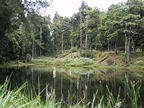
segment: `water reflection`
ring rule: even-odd
[[[53,72],[54,84],[54,97],[56,97],[56,92],[55,94],[56,86],[56,67],[53,68]]]
[[[83,105],[89,103],[87,102],[92,102],[93,98],[97,91],[98,89],[98,93],[96,97],[96,100],[98,100],[103,96],[107,97],[108,95],[108,91],[106,87],[106,85],[107,85],[109,89],[113,94],[116,99],[119,93],[120,95],[118,96],[122,99],[128,99],[127,94],[128,91],[126,82],[124,81],[125,77],[123,76],[128,75],[128,80],[136,80],[140,78],[138,77],[134,77],[137,76],[133,73],[128,72],[128,70],[119,70],[113,69],[115,70],[109,69],[99,69],[95,70],[90,68],[65,68],[45,66],[31,66],[33,67],[28,67],[8,68],[1,68],[0,71],[0,84],[2,84],[7,76],[9,76],[13,71],[13,74],[11,78],[11,84],[12,88],[21,85],[26,81],[28,82],[29,86],[38,89],[38,79],[40,82],[40,87],[42,91],[46,86],[48,83],[49,90],[48,92],[49,98],[52,93],[53,90],[55,97],[56,95],[55,101],[60,101],[63,96],[64,103],[74,104],[75,103],[82,101]],[[144,95],[143,91],[144,89],[143,87],[139,95],[141,95],[140,99],[141,105]],[[143,83],[143,79],[141,79],[142,81]],[[103,100],[107,100],[106,98]],[[124,101],[127,102],[128,104],[128,101]]]

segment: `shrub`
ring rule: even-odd
[[[144,65],[144,58],[142,57],[138,57],[135,62],[134,64],[137,65]]]
[[[113,65],[114,62],[112,61],[114,60],[108,59],[106,61],[108,65]]]
[[[0,56],[0,63],[3,63],[7,61],[5,57]]]
[[[32,58],[30,54],[26,54],[26,62],[31,62]]]
[[[127,55],[125,54],[127,53],[123,53],[121,54],[123,55],[119,56],[119,60],[120,60],[124,63]]]
[[[92,50],[92,52],[89,50],[85,51],[84,49],[81,53],[82,58],[83,57],[94,58],[95,51],[94,53]]]
[[[144,65],[144,61],[142,60],[138,60],[140,61],[137,61],[133,64],[138,65]]]
[[[93,60],[88,58],[80,57],[81,58],[77,58],[73,59],[73,62],[86,64],[93,64],[95,62]]]
[[[78,48],[76,47],[72,47],[70,50],[70,52],[77,52],[78,50]]]
[[[137,47],[136,52],[141,52],[142,51],[139,47],[138,49]]]

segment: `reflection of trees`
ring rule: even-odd
[[[47,86],[44,84],[48,84],[49,90],[50,93],[52,89],[55,93],[56,97],[56,101],[60,101],[62,96],[63,96],[63,100],[66,102],[68,102],[68,93],[70,96],[70,103],[75,103],[80,102],[83,98],[84,100],[82,101],[86,104],[91,101],[93,100],[93,94],[95,94],[98,89],[98,93],[96,97],[96,102],[98,102],[99,98],[103,96],[104,96],[106,100],[106,97],[109,95],[107,90],[106,85],[107,85],[111,92],[114,94],[115,98],[117,97],[119,89],[120,86],[121,88],[120,94],[121,92],[120,98],[122,98],[126,97],[127,90],[126,85],[126,84],[123,80],[125,79],[118,79],[117,77],[119,72],[116,70],[110,72],[105,71],[105,75],[108,75],[105,77],[106,78],[102,80],[98,77],[100,77],[101,73],[97,73],[93,74],[92,73],[84,74],[80,74],[76,77],[71,77],[78,74],[72,72],[72,69],[68,70],[66,74],[66,72],[58,72],[58,69],[55,70],[57,71],[55,76],[53,72],[54,68],[53,68],[50,70],[43,70],[45,71],[39,69],[37,70],[33,67],[22,67],[18,68],[10,68],[0,69],[1,73],[0,78],[0,83],[4,82],[5,78],[11,74],[12,71],[13,73],[13,74],[10,81],[12,88],[17,86],[18,85],[22,85],[27,79],[28,85],[29,89],[30,88],[34,87],[36,91],[37,89],[38,91],[38,75],[40,79],[40,86],[41,90]],[[110,80],[107,78],[111,78]]]

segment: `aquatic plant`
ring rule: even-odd
[[[92,101],[93,102],[84,103],[85,99],[83,96],[82,100],[76,103],[75,104],[70,101],[72,100],[68,100],[68,103],[65,104],[62,97],[61,100],[57,102],[56,99],[55,94],[55,90],[54,90],[50,92],[48,90],[48,85],[43,89],[41,91],[39,77],[38,80],[38,91],[35,90],[37,89],[29,89],[27,82],[25,82],[22,86],[18,87],[14,88],[16,89],[11,90],[10,85],[10,78],[6,78],[4,84],[0,85],[0,108],[41,108],[59,108],[63,107],[72,108],[83,108],[87,107],[96,108],[115,108],[126,107],[130,104],[131,108],[138,108],[139,106],[139,100],[140,94],[141,82],[139,81],[129,81],[127,77],[126,78],[125,82],[127,89],[127,94],[128,98],[130,101],[128,104],[125,99],[121,99],[120,96],[121,87],[120,89],[119,87],[119,91],[116,98],[115,96],[114,98],[114,94],[109,90],[108,86],[106,86],[107,90],[107,96],[106,96],[102,94],[99,98],[99,92],[97,89]],[[45,90],[45,100],[42,100],[41,98],[41,94],[44,93]],[[68,98],[69,99],[71,99],[70,94]]]

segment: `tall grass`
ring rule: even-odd
[[[48,85],[42,90],[41,90],[40,86],[40,82],[38,78],[38,92],[36,92],[36,90],[34,88],[29,90],[27,82],[22,85],[23,86],[17,87],[13,90],[11,90],[10,85],[10,79],[8,78],[7,77],[4,83],[5,84],[0,85],[0,108],[61,108],[65,107],[70,108],[83,108],[87,107],[96,108],[125,108],[128,106],[124,99],[120,99],[120,88],[116,98],[114,96],[107,86],[108,95],[106,98],[103,94],[97,101],[96,97],[97,99],[99,92],[100,91],[96,90],[96,94],[94,95],[93,100],[92,102],[89,102],[84,105],[83,102],[84,99],[83,99],[79,102],[73,105],[72,104],[71,102],[66,104],[63,103],[63,99],[62,98],[60,102],[56,102],[55,93],[53,92],[51,92],[51,96],[49,96]],[[134,82],[129,81],[126,76],[126,79],[127,91],[128,99],[130,100],[130,104],[129,102],[131,108],[138,108],[139,106],[139,102],[141,84],[140,81]],[[41,100],[41,95],[44,91],[45,93],[45,100]]]

